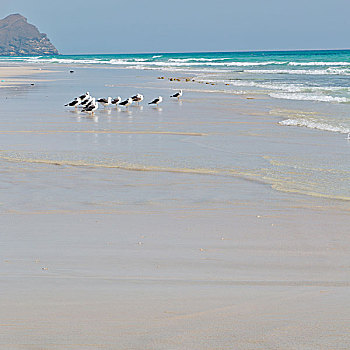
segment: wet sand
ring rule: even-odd
[[[92,77],[95,94],[131,93],[138,89],[149,96],[167,94],[179,86],[156,80],[156,72],[141,73],[137,71],[80,69],[74,77],[67,74],[67,69],[57,68],[58,72],[45,74],[46,80],[31,90],[3,89],[0,94],[7,97],[7,105],[3,104],[0,153],[2,197],[0,211],[1,237],[0,284],[0,349],[346,349],[350,347],[349,208],[348,201],[321,196],[301,193],[305,178],[287,188],[279,174],[275,182],[259,176],[266,165],[262,156],[286,155],[286,151],[298,153],[304,146],[327,150],[327,141],[339,155],[342,151],[342,141],[325,134],[282,128],[269,112],[266,101],[246,100],[247,96],[223,95],[220,108],[214,104],[220,93],[185,92],[182,104],[166,101],[160,109],[132,107],[129,112],[99,111],[93,119],[61,108],[67,97],[86,86]],[[104,71],[113,76],[107,87],[98,78]]]
[[[43,81],[40,76],[41,73],[49,73],[52,71],[48,68],[43,70],[43,68],[32,66],[12,65],[10,66],[4,65],[0,67],[0,88],[3,88],[17,86],[39,82]],[[49,81],[46,78],[45,81]]]

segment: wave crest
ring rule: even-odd
[[[326,102],[345,103],[350,102],[350,99],[345,97],[335,97],[327,95],[322,95],[302,93],[273,93],[269,94],[269,96],[274,98],[283,99],[294,100],[309,101]]]
[[[324,131],[336,132],[339,133],[346,134],[350,133],[350,129],[344,126],[337,126],[326,123],[308,119],[300,118],[302,119],[289,119],[282,121],[279,122],[280,125],[291,126],[308,127],[306,128],[316,129]]]

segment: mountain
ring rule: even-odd
[[[26,18],[19,14],[11,14],[0,21],[0,56],[15,56],[38,55],[57,55],[58,51],[49,40],[46,34],[42,33],[33,25],[28,23]]]

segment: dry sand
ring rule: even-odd
[[[348,221],[348,213],[338,213],[330,209],[327,214],[322,210],[256,208],[249,209],[237,204],[227,208],[207,211],[203,208],[188,208],[169,211],[158,206],[150,212],[141,207],[133,211],[101,213],[11,213],[2,216],[2,240],[1,282],[0,349],[239,349],[347,349],[350,343],[349,320],[349,250],[350,244],[345,225],[331,223]]]

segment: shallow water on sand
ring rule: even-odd
[[[349,144],[342,135],[297,128],[286,128],[278,124],[287,114],[301,112],[304,105],[294,101],[277,101],[267,97],[250,98],[246,95],[222,94],[220,86],[205,86],[192,82],[181,82],[171,83],[165,80],[158,80],[155,72],[98,68],[77,68],[75,74],[69,74],[66,68],[57,67],[57,72],[49,75],[56,81],[42,83],[30,88],[12,88],[1,92],[6,99],[2,105],[0,159],[2,166],[1,184],[10,183],[13,175],[23,171],[39,172],[42,166],[51,168],[55,174],[64,169],[77,166],[87,169],[109,169],[157,173],[177,173],[192,174],[194,182],[197,176],[207,175],[217,183],[229,183],[234,178],[250,180],[271,185],[274,190],[333,199],[350,200],[350,189]],[[145,102],[140,106],[131,106],[128,110],[101,107],[94,116],[86,115],[79,110],[64,108],[63,104],[86,90],[96,97],[115,96],[120,95],[124,98],[138,92],[144,93],[146,102],[159,95],[166,97],[164,103],[158,108],[149,107]],[[184,96],[181,101],[171,100],[168,96],[178,88],[184,88]],[[230,196],[222,185],[225,200],[230,200]],[[147,201],[147,197],[136,200]]]

